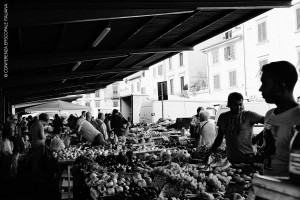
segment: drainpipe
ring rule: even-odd
[[[210,84],[209,71],[209,66],[208,57],[208,53],[207,52],[203,52],[205,55],[206,53],[206,60],[207,68],[207,72],[208,86],[208,93],[211,94]]]
[[[242,37],[243,43],[243,47],[244,63],[244,76],[245,82],[244,87],[245,93],[245,97],[246,99],[248,95],[247,92],[247,83],[246,68],[246,54],[245,50],[246,52],[245,47],[245,38],[244,27],[244,23],[242,24],[243,32],[243,39]]]

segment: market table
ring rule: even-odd
[[[59,160],[57,161],[58,167],[59,170],[58,170],[60,177],[61,175],[60,179],[64,178],[63,169],[66,165],[67,169],[67,174],[66,174],[68,186],[68,199],[70,200],[72,198],[71,189],[72,185],[71,187],[71,169],[75,161],[76,160],[70,159],[66,160]],[[63,198],[63,193],[62,196]],[[63,185],[63,182],[62,183]]]
[[[248,200],[255,200],[256,197],[261,197],[265,199],[272,200],[299,200],[300,198],[300,186],[295,185],[290,183],[288,177],[275,177],[258,175],[254,175],[252,182],[252,186],[248,196]]]

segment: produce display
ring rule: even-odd
[[[97,155],[107,154],[106,155],[110,152],[108,150],[104,150],[104,147],[100,146],[96,147],[91,147],[88,145],[79,145],[81,146],[76,146],[58,150],[53,152],[53,157],[59,161],[71,160],[75,160],[78,157],[82,155],[83,155],[92,159],[94,159],[98,156]]]
[[[156,199],[159,194],[159,189],[155,187],[151,187],[152,183],[151,178],[146,176],[139,173],[136,173],[129,177],[128,176],[116,173],[104,173],[100,175],[93,172],[86,180],[88,185],[90,186],[90,193],[93,199],[97,199],[100,197],[111,197],[111,199],[137,199],[141,198],[148,199]]]
[[[121,199],[137,199],[141,198],[148,199],[167,199],[173,197],[180,200],[195,199],[230,199],[244,199],[251,184],[251,178],[254,172],[252,166],[247,166],[249,168],[233,166],[227,160],[223,149],[219,149],[216,153],[212,155],[210,165],[204,163],[190,164],[196,159],[190,153],[197,152],[202,155],[206,155],[208,148],[203,147],[196,149],[181,149],[163,150],[160,152],[154,153],[134,154],[133,151],[122,151],[117,155],[111,152],[106,153],[103,149],[95,156],[86,157],[91,154],[82,155],[77,158],[75,163],[85,176],[84,180],[89,189],[90,196],[94,199],[110,199],[114,200]],[[199,162],[202,157],[196,156]]]
[[[226,190],[231,185],[237,184],[241,186],[243,190],[239,191],[240,195],[244,195],[244,190],[246,190],[252,185],[250,184],[252,173],[246,174],[241,169],[237,169],[233,168],[228,165],[226,167],[220,168],[217,170],[209,171],[203,170],[195,166],[187,165],[183,167],[176,163],[172,163],[166,166],[155,168],[152,172],[152,174],[161,176],[166,177],[166,181],[170,182],[173,186],[179,184],[183,194],[198,194],[203,198],[207,196],[213,195],[214,197],[218,196],[217,200],[218,199],[231,198],[236,195],[234,190]]]
[[[188,139],[180,140],[172,135],[175,131],[166,131],[165,127],[156,124],[155,126],[145,126],[137,127],[131,130],[127,137],[118,137],[110,147],[91,147],[86,144],[59,150],[53,152],[53,156],[59,161],[74,160],[74,167],[78,171],[72,175],[82,173],[82,178],[80,182],[85,184],[78,189],[85,189],[84,194],[88,194],[85,199],[89,197],[95,200],[102,199],[109,199],[113,200],[122,199],[157,199],[162,200],[167,199],[186,200],[190,199],[213,200],[213,199],[238,200],[245,199],[250,186],[253,173],[258,173],[255,165],[233,165],[227,160],[226,155],[225,146],[223,145],[214,153],[212,153],[208,162],[204,161],[210,152],[209,148],[205,146],[193,148],[193,141]],[[159,137],[163,138],[158,142],[153,142],[152,138]]]

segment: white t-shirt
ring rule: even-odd
[[[201,123],[200,121],[201,133],[200,131],[201,137],[200,144],[202,145],[211,146],[214,142],[216,135],[215,126],[212,122],[206,121],[202,121]]]
[[[83,136],[81,137],[84,137],[87,141],[92,142],[93,142],[95,137],[100,133],[93,125],[86,120],[82,118],[79,118],[77,121],[76,125],[81,125],[81,127],[79,131],[79,134]]]
[[[293,126],[300,123],[300,105],[297,106],[280,114],[274,114],[274,109],[269,110],[266,114],[265,119],[265,124],[271,125],[271,131],[274,138],[275,142],[276,151],[274,156],[272,156],[272,170],[270,171],[265,170],[264,173],[265,175],[278,176],[288,176],[289,156],[290,150],[289,152],[291,138],[292,138],[294,133]]]

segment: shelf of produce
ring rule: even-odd
[[[68,174],[67,170],[63,170],[62,174],[61,175],[62,178],[68,178]],[[69,176],[72,178],[72,175]]]
[[[68,192],[63,192],[61,195],[61,199],[73,199],[73,193],[70,194],[70,196]]]
[[[61,182],[61,188],[67,188],[68,191],[61,194],[62,195],[61,198],[64,199],[63,197],[65,197],[66,195],[65,193],[67,193],[67,196],[66,198],[70,199],[69,200],[73,198],[73,192],[71,191],[73,187],[73,181],[71,180],[72,176],[71,173],[71,169],[73,165],[75,160],[67,159],[69,160],[58,160],[59,171]],[[64,168],[66,165],[67,169],[65,171]]]
[[[179,131],[167,131],[169,132],[165,132],[171,135],[181,135],[181,132]]]
[[[152,140],[159,140],[163,138],[160,136],[154,136],[156,137],[151,137]]]
[[[140,151],[133,151],[134,154],[145,153],[151,153],[160,152],[164,150],[172,150],[177,148],[165,148],[163,149],[156,149],[152,150]]]
[[[136,144],[132,144],[133,147],[138,146],[153,146],[156,144],[153,142],[149,142],[151,143],[142,143]]]
[[[71,179],[70,181],[68,184],[68,180],[67,179],[63,179],[62,184],[61,184],[63,188],[66,188],[71,187],[72,189],[73,185],[73,181]],[[69,183],[70,185],[68,185]]]
[[[289,183],[288,178],[288,177],[284,178],[280,177],[273,177],[267,176],[255,175],[253,178],[252,183],[252,187],[249,193],[248,200],[255,200],[256,197],[260,197],[269,200],[299,200],[300,198],[300,186],[292,185],[294,184]]]
[[[57,161],[59,165],[73,165],[73,164],[75,161],[75,159],[67,159],[63,160],[59,160]]]
[[[194,139],[187,136],[175,135],[170,135],[170,137],[171,137],[177,141],[190,140]]]

